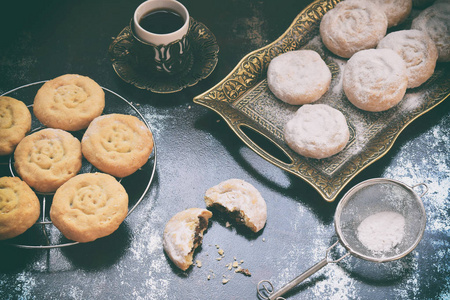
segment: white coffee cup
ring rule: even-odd
[[[147,0],[139,5],[137,9],[135,10],[133,18],[133,24],[135,33],[141,40],[154,45],[165,45],[169,44],[174,41],[182,39],[184,35],[188,34],[189,26],[189,13],[185,6],[179,2],[174,0]],[[147,31],[140,26],[139,21],[147,14],[152,11],[160,10],[163,9],[168,9],[173,11],[177,13],[182,17],[185,22],[181,28],[173,32],[165,34],[160,34],[154,33]]]
[[[132,32],[139,45],[137,54],[139,63],[155,68],[157,71],[170,74],[177,73],[183,68],[185,63],[189,58],[189,52],[190,48],[188,36],[190,21],[189,13],[185,6],[179,2],[174,0],[147,0],[138,6],[134,13],[132,21]],[[173,32],[162,34],[155,33],[145,30],[140,24],[140,20],[149,13],[159,10],[170,10],[178,14],[183,18],[184,22],[181,28]]]

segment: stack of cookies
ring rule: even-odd
[[[380,112],[388,110],[395,106],[403,99],[407,89],[419,87],[429,79],[434,72],[437,61],[450,61],[449,49],[450,4],[440,0],[424,10],[413,20],[410,30],[393,31],[386,35],[388,29],[402,23],[410,15],[413,5],[413,0],[347,0],[339,3],[324,15],[320,24],[320,36],[323,43],[330,52],[342,58],[348,59],[343,74],[343,90],[348,100],[359,109],[370,112]],[[302,156],[319,159],[326,158],[338,153],[344,149],[349,139],[349,132],[345,116],[339,111],[325,104],[311,104],[321,98],[330,86],[331,74],[327,66],[319,54],[311,50],[298,50],[281,54],[270,62],[267,73],[267,80],[269,88],[278,99],[292,105],[303,105],[284,126],[284,137],[287,145]]]
[[[102,88],[93,80],[85,76],[71,74],[67,74],[46,82],[38,91],[34,99],[33,112],[36,117],[46,128],[27,135],[31,127],[31,115],[28,109],[21,101],[8,97],[0,97],[0,155],[8,155],[14,153],[14,167],[21,179],[10,177],[0,178],[0,208],[2,212],[0,222],[0,239],[12,238],[24,232],[35,223],[40,214],[40,203],[34,191],[41,193],[54,193],[50,214],[53,224],[69,239],[80,242],[88,242],[108,235],[115,231],[124,220],[128,212],[128,194],[116,177],[121,178],[133,174],[147,162],[153,149],[153,135],[144,122],[131,115],[115,114],[102,115],[105,105],[105,94]],[[79,174],[84,156],[95,168],[102,172]],[[85,130],[81,143],[70,132]],[[10,220],[20,220],[15,223]]]

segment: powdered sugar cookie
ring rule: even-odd
[[[0,96],[0,155],[7,155],[12,153],[17,145],[25,136],[31,127],[31,114],[27,107],[23,102],[13,98],[5,96]]]
[[[345,116],[338,110],[324,104],[312,104],[308,105],[304,105],[298,109],[294,116],[286,123],[284,130],[284,138],[289,147],[302,156],[319,159],[329,157],[336,154],[344,149],[349,139],[349,131]]]
[[[324,15],[320,24],[320,35],[325,46],[332,52],[337,55],[345,58],[349,58],[355,53],[361,50],[376,47],[378,43],[386,34],[388,23],[387,18],[385,13],[375,5],[368,1],[352,0],[347,0],[337,4],[334,8],[329,11]]]
[[[124,177],[132,174],[145,164],[148,160],[153,148],[153,136],[151,132],[145,124],[135,116],[119,114],[109,114],[98,117],[92,121],[82,138],[82,152],[86,159],[99,170],[117,177]]]
[[[435,43],[438,53],[438,61],[445,62],[450,61],[450,2],[438,2],[422,11],[412,22],[411,28],[423,31],[427,33]]]
[[[212,217],[212,213],[207,210],[199,208],[190,208],[174,215],[168,222],[165,227],[163,237],[163,246],[164,250],[173,263],[183,271],[187,270],[193,264],[193,255],[196,248],[202,244],[203,232],[208,228],[208,220]]]
[[[408,80],[405,61],[393,50],[389,49],[371,49],[358,52],[349,59],[345,67],[343,75],[343,89],[349,101],[357,107],[363,110],[374,112],[378,112],[387,110],[398,104],[404,96],[408,85]]]
[[[388,21],[388,27],[396,26],[404,21],[408,17],[411,12],[412,8],[412,0],[369,0],[385,13]],[[369,1],[367,0],[359,0],[362,1]]]
[[[64,183],[78,173],[81,168],[82,162],[81,146],[79,140],[69,133],[59,129],[47,128],[26,136],[18,145],[14,153],[14,166],[17,172],[24,181],[31,187],[40,192],[53,192]]]
[[[87,173],[77,175],[62,185],[56,192],[53,199],[50,211],[50,216],[53,223],[61,232],[68,239],[80,242],[89,242],[111,234],[117,229],[126,217],[128,210],[128,195],[125,189],[115,178],[110,175],[101,173]]]
[[[408,88],[418,87],[430,78],[434,72],[438,55],[436,47],[434,43],[428,35],[424,32],[416,30],[403,30],[390,33],[381,40],[377,47],[379,49],[385,48],[394,50],[396,52],[402,57],[406,64],[407,75],[408,79]]]
[[[69,131],[75,131],[85,129],[94,118],[101,115],[105,105],[105,95],[103,89],[93,80],[88,77],[74,74],[66,74],[53,79],[45,83],[38,91],[34,100],[33,110],[34,114],[41,123],[48,127],[61,129]]]
[[[284,53],[275,58],[270,62],[267,73],[267,79],[269,87],[276,97],[285,102],[290,104],[297,105],[311,103],[319,99],[329,88],[331,80],[331,72],[325,63],[317,52],[310,50],[300,50]]]
[[[39,217],[40,213],[40,203],[36,195],[28,185],[17,177],[0,177],[0,240],[12,238],[23,233],[35,223]]]
[[[207,206],[210,207],[214,207],[227,212],[231,214],[236,221],[245,225],[255,232],[257,232],[262,229],[265,225],[267,217],[267,210],[266,203],[257,189],[251,184],[239,179],[229,179],[207,190],[204,198]]]

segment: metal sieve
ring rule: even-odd
[[[267,280],[263,280],[258,283],[257,292],[260,298],[270,300],[281,300],[283,295],[300,283],[321,269],[329,263],[337,263],[346,257],[350,255],[369,261],[382,263],[399,259],[411,252],[419,243],[423,235],[426,224],[426,213],[421,199],[428,191],[427,184],[421,183],[410,187],[401,182],[392,179],[374,178],[360,183],[349,190],[342,198],[336,209],[334,219],[335,229],[339,240],[326,250],[325,258],[275,292],[272,283]],[[401,241],[393,247],[382,251],[373,251],[365,246],[358,237],[357,228],[366,218],[387,211],[399,214],[404,217],[404,233]],[[347,251],[344,255],[334,261],[329,256],[329,251],[340,243],[344,246]],[[423,193],[419,196],[413,189],[423,185]]]

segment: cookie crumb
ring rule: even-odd
[[[241,273],[245,275],[245,276],[249,276],[250,278],[251,274],[250,271],[248,269],[244,269],[240,267],[236,269],[235,272],[236,273]]]
[[[219,255],[223,256],[224,255],[224,251],[221,249],[218,250]]]
[[[223,280],[222,278],[222,284],[225,284],[229,282],[229,279],[224,278]]]
[[[237,268],[238,266],[238,262],[236,261],[234,261],[232,265],[233,268]]]
[[[202,262],[200,260],[196,260],[196,264],[198,268],[201,268],[202,266]]]

